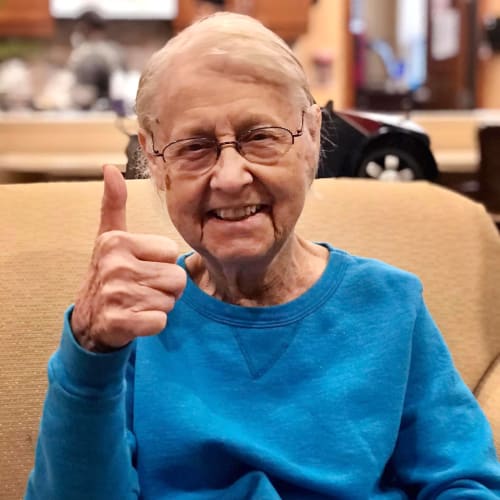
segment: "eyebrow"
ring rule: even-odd
[[[191,123],[189,122],[178,129],[174,131],[172,130],[171,136],[171,140],[175,140],[193,137],[206,136],[211,134],[209,132],[212,127],[210,126],[208,122],[193,121]]]
[[[240,117],[236,117],[233,124],[234,131],[236,135],[256,127],[265,126],[278,126],[280,125],[267,114],[250,113]],[[214,124],[207,121],[199,121],[190,125],[189,123],[178,130],[180,131],[175,133],[176,139],[180,139],[194,137],[209,137],[214,135]]]
[[[265,126],[274,126],[279,124],[276,121],[271,119],[270,115],[260,114],[252,114],[252,113],[242,117],[239,121],[236,127],[237,131],[240,132],[256,127]]]

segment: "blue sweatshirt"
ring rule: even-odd
[[[28,482],[26,498],[49,500],[204,499],[251,500],[297,499],[500,499],[500,470],[486,418],[455,369],[446,347],[422,299],[420,282],[412,275],[374,260],[358,258],[330,247],[330,260],[320,280],[302,296],[283,305],[251,308],[227,304],[205,294],[189,279],[184,293],[169,316],[167,328],[157,336],[141,338],[115,353],[97,354],[84,351],[74,340],[69,323],[71,308],[66,314],[60,347],[49,362],[49,386],[42,418],[34,468]]]

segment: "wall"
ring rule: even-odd
[[[479,107],[500,109],[500,54],[496,53],[490,55],[487,59],[483,59],[480,65],[480,72],[478,86],[478,92],[479,96],[478,103]],[[488,15],[500,17],[500,0],[482,0],[481,5],[481,17],[483,18]]]
[[[298,40],[294,48],[310,79],[313,92],[319,103],[323,104],[327,99],[332,98],[337,108],[346,108],[353,105],[353,93],[351,75],[352,62],[351,49],[349,45],[348,20],[349,0],[320,0],[310,9],[308,33]],[[500,109],[500,54],[492,54],[480,62],[478,81],[478,107]],[[325,83],[319,83],[313,62],[314,57],[321,57],[322,52],[327,57],[334,59],[331,68],[327,69],[328,76]],[[500,16],[500,0],[479,0],[480,14],[483,19],[486,15]],[[378,1],[372,3],[378,6]]]
[[[71,90],[69,75],[64,73],[68,68],[68,62],[72,51],[71,38],[77,25],[76,20],[55,20],[53,36],[47,39],[35,39],[28,42],[26,38],[12,39],[0,39],[0,91],[0,110],[31,109],[32,105],[39,110],[67,109],[73,100],[70,96]],[[171,35],[171,22],[156,20],[112,20],[107,23],[106,31],[109,39],[115,41],[122,47],[126,66],[129,71],[140,72],[151,54],[164,45]],[[12,70],[8,65],[16,62],[16,80],[12,83],[14,78]],[[15,58],[21,59],[22,62],[11,60]]]
[[[324,105],[328,99],[333,99],[336,109],[351,107],[353,100],[351,76],[352,56],[347,27],[349,0],[320,0],[310,8],[309,17],[308,32],[297,40],[294,46],[295,53],[303,65],[309,78],[313,94],[319,104]],[[331,65],[324,64],[319,70],[314,60],[326,62],[331,59]]]
[[[384,40],[394,48],[397,46],[396,33],[396,26],[397,0],[378,0],[375,2],[365,2],[363,9],[363,18],[367,20],[365,35],[367,40]],[[372,51],[366,51],[365,55],[364,80],[365,84],[370,87],[374,87],[385,81],[388,77],[387,71],[380,58]]]

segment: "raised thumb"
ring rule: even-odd
[[[126,212],[127,190],[126,182],[118,168],[113,165],[105,165],[103,168],[104,184],[104,190],[102,198],[100,223],[98,235],[108,231],[117,230],[126,231]]]

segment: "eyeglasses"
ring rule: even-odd
[[[177,140],[168,144],[160,151],[155,148],[153,134],[151,134],[152,142],[153,156],[161,157],[165,163],[182,172],[193,172],[198,173],[206,171],[213,167],[219,159],[222,149],[226,147],[234,147],[240,155],[249,161],[263,165],[272,165],[289,151],[296,138],[301,136],[303,132],[304,111],[303,110],[300,128],[294,133],[285,127],[273,126],[259,127],[248,130],[241,134],[236,140],[220,142],[215,138],[203,137],[197,137]]]

